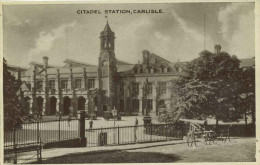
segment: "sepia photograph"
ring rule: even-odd
[[[259,147],[256,136],[256,80],[255,76],[256,36],[256,1],[244,2],[210,2],[162,3],[107,3],[103,2],[67,3],[2,3],[2,18],[3,62],[2,85],[3,106],[1,131],[2,135],[3,164],[77,164],[100,163],[154,163],[249,162],[256,164]]]

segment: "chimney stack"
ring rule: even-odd
[[[221,50],[221,45],[217,44],[218,45],[215,45],[214,49],[215,47],[215,54],[220,54]]]
[[[50,59],[46,56],[44,56],[43,59],[43,64],[44,68],[48,68],[48,59]]]

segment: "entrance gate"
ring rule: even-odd
[[[133,144],[138,143],[155,142],[173,140],[182,140],[183,138],[183,132],[182,125],[159,124],[158,124],[149,125],[128,126],[118,127],[99,128],[95,129],[88,129],[86,130],[85,135],[87,139],[87,147],[89,147],[111,145]]]

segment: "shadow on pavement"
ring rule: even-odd
[[[99,153],[101,152],[81,153],[77,153],[65,155],[58,157],[50,158],[42,161],[43,164],[58,164],[85,163],[157,163],[174,162],[181,159],[179,158],[181,157],[171,154],[167,154],[152,152],[137,152],[117,151],[106,151],[106,152]]]

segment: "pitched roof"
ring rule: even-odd
[[[134,65],[129,63],[128,63],[124,61],[118,60],[117,59],[117,63],[118,67],[120,65]]]
[[[83,73],[83,68],[86,68],[86,72],[96,72],[98,71],[98,67],[96,66],[90,66],[86,67],[73,67],[72,69],[72,73]],[[70,68],[58,67],[60,68],[48,68],[47,71],[48,74],[55,74],[57,73],[57,69],[59,69],[59,72],[62,73],[70,73]]]
[[[65,59],[67,60],[62,61],[67,64],[67,63],[70,64],[78,64],[86,66],[94,66],[96,65],[85,63],[80,61],[69,59]]]
[[[135,65],[119,65],[117,68],[117,72],[125,72],[131,70],[132,70]]]

